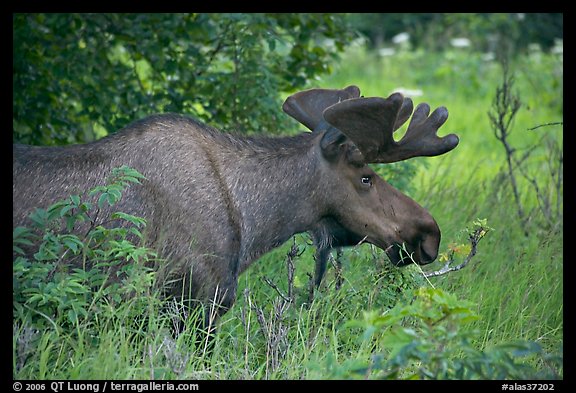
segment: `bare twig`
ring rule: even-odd
[[[173,331],[176,333],[175,335],[177,338],[184,329],[184,321],[187,315],[183,313],[186,313],[184,306],[175,299],[173,299],[169,302],[168,302],[166,307],[169,312],[170,317],[172,324]]]
[[[281,358],[284,358],[287,352],[287,344],[286,340],[289,327],[284,324],[284,313],[288,310],[290,303],[283,299],[276,298],[273,302],[273,307],[267,320],[263,310],[254,303],[250,301],[250,307],[256,314],[257,319],[266,342],[266,376],[268,377],[269,373],[275,370],[279,366]]]
[[[343,249],[339,248],[336,253],[336,257],[331,259],[331,263],[332,263],[335,269],[335,289],[338,290],[340,289],[343,283],[342,266],[341,258],[343,254]]]
[[[514,161],[513,157],[515,150],[509,143],[508,138],[511,132],[511,125],[514,118],[521,106],[520,98],[513,93],[514,77],[510,76],[507,63],[503,61],[502,65],[503,71],[503,80],[501,85],[496,88],[496,95],[493,102],[492,109],[487,113],[491,122],[495,137],[501,142],[505,149],[508,168],[508,173],[517,207],[517,211],[524,234],[528,237],[528,232],[526,228],[527,222],[522,203],[520,197],[513,167]]]
[[[295,274],[294,258],[298,257],[299,255],[295,237],[293,237],[293,244],[290,250],[287,255],[287,261],[286,259],[287,264],[288,282],[288,292],[287,296],[290,303],[293,303],[295,298],[294,289],[294,272]]]
[[[368,236],[367,234],[366,236],[357,243],[354,247],[358,247],[359,246],[365,242]]]
[[[284,294],[276,284],[266,276],[262,276],[263,281],[275,290],[281,298],[285,301],[289,303],[294,303],[295,298],[294,287],[294,275],[295,271],[294,258],[299,257],[303,253],[299,253],[295,238],[293,238],[293,244],[287,255],[286,264],[287,262],[288,286],[288,293]]]
[[[243,292],[245,302],[242,306],[242,314],[241,312],[242,323],[245,329],[246,335],[245,342],[248,343],[250,342],[250,315],[246,311],[246,305],[248,305],[248,310],[252,310],[251,298],[250,297],[250,292],[248,288],[245,288]],[[248,370],[249,358],[249,346],[245,344],[244,349],[244,364],[245,370]]]
[[[262,278],[264,282],[274,289],[283,300],[287,302],[291,302],[290,297],[283,293],[280,289],[275,283],[265,276],[262,277]]]
[[[536,196],[539,208],[549,227],[554,227],[560,218],[561,213],[560,206],[562,181],[563,155],[562,148],[546,134],[529,151],[529,153],[539,146],[545,144],[548,150],[546,163],[550,177],[555,187],[556,199],[553,203],[554,194],[549,191],[545,181],[544,187],[541,187],[541,172],[538,172],[536,176],[532,176],[522,164],[527,154],[520,160],[514,160],[515,168],[519,170],[521,175],[531,184]]]
[[[527,128],[528,131],[539,129],[537,128],[548,126],[563,125],[563,122],[548,122],[550,123],[541,124],[531,128]]]
[[[261,329],[266,341],[266,377],[278,367],[281,359],[285,357],[288,349],[287,336],[290,325],[285,323],[286,313],[295,302],[294,281],[294,275],[295,271],[294,258],[303,254],[299,252],[295,237],[293,243],[288,253],[286,258],[288,277],[288,293],[286,294],[271,280],[263,275],[262,280],[275,290],[279,296],[273,300],[271,310],[267,319],[263,309],[259,307],[251,300],[248,292],[245,292],[245,297],[249,305],[250,309],[254,311]]]

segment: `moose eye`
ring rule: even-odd
[[[369,176],[363,176],[361,179],[361,181],[362,185],[369,186],[373,185],[372,184],[372,178]]]

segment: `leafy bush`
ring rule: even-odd
[[[281,94],[305,87],[317,76],[330,71],[331,64],[352,38],[354,31],[350,29],[344,15],[296,13],[274,14],[259,13],[119,14],[38,14],[13,14],[13,140],[24,143],[46,145],[59,145],[93,140],[119,129],[134,120],[157,112],[174,112],[190,114],[214,126],[243,132],[280,131],[289,127],[295,128],[296,123],[281,112]]]
[[[73,195],[44,209],[37,209],[29,215],[33,228],[18,227],[13,230],[13,296],[14,320],[19,319],[36,328],[44,328],[49,324],[57,329],[77,326],[80,320],[92,318],[91,313],[103,307],[113,305],[124,298],[151,291],[154,274],[147,263],[155,259],[156,255],[152,250],[136,245],[135,241],[142,238],[141,230],[147,225],[144,219],[120,212],[113,213],[108,217],[99,217],[98,213],[105,204],[112,206],[119,201],[125,188],[144,177],[135,170],[125,166],[113,170],[106,185],[96,187],[88,192],[88,196]],[[96,203],[88,202],[91,197]]]
[[[533,379],[537,378],[556,379],[561,378],[562,356],[547,354],[538,343],[531,341],[520,341],[497,345],[490,349],[483,351],[474,348],[470,341],[474,333],[463,329],[466,323],[478,318],[470,302],[458,299],[453,295],[438,288],[423,288],[416,291],[412,302],[399,304],[385,313],[379,313],[375,311],[364,312],[364,319],[352,320],[345,324],[346,329],[361,329],[360,340],[384,347],[384,351],[373,351],[369,359],[351,358],[339,364],[333,356],[327,356],[323,366],[332,378],[430,379]],[[533,366],[535,360],[544,364],[545,368]]]

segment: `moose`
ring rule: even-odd
[[[190,307],[198,304],[215,312],[205,313],[204,326],[209,327],[234,304],[239,276],[261,255],[282,244],[296,233],[311,232],[320,252],[326,255],[330,248],[351,245],[363,240],[384,250],[393,264],[400,266],[414,262],[423,265],[434,261],[438,253],[441,233],[436,221],[425,209],[390,185],[369,167],[368,163],[392,163],[420,156],[437,156],[454,149],[460,141],[454,133],[439,138],[437,131],[447,121],[448,111],[441,106],[430,114],[430,106],[422,102],[413,112],[413,101],[396,92],[388,97],[361,97],[359,87],[349,86],[343,89],[312,89],[299,92],[287,98],[283,106],[284,111],[312,131],[289,137],[243,137],[221,132],[192,118],[174,114],[158,114],[133,122],[118,132],[91,143],[61,147],[13,145],[13,226],[26,225],[27,216],[34,207],[45,206],[76,192],[102,184],[112,168],[128,165],[146,176],[140,185],[129,187],[114,209],[145,218],[147,222],[145,237],[148,245],[156,250],[164,262],[158,269],[158,280],[162,282],[167,296],[184,299]],[[404,138],[395,142],[393,135],[412,116]],[[327,260],[319,257],[317,272],[321,279]]]

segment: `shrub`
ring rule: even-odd
[[[137,182],[144,177],[133,169],[124,166],[113,170],[107,184],[90,189],[87,196],[73,195],[44,209],[38,208],[29,215],[32,224],[32,228],[18,227],[13,230],[13,300],[14,318],[38,329],[51,325],[57,329],[76,326],[82,320],[93,318],[91,314],[103,307],[112,306],[124,298],[148,292],[152,289],[154,273],[146,263],[156,259],[156,254],[151,250],[134,243],[142,238],[141,230],[147,225],[145,219],[120,212],[114,212],[108,217],[99,217],[98,213],[105,203],[112,206],[119,201],[125,188]],[[79,227],[89,229],[79,236]],[[88,202],[92,198],[96,203]]]
[[[327,356],[323,366],[332,378],[422,379],[561,379],[562,356],[547,354],[537,342],[522,340],[510,343],[503,343],[483,351],[476,349],[470,342],[475,333],[462,328],[469,322],[478,318],[470,302],[458,299],[453,295],[438,288],[423,288],[417,290],[411,302],[400,304],[382,314],[375,311],[365,312],[363,319],[349,321],[344,327],[348,329],[360,329],[364,333],[360,336],[361,342],[374,341],[374,346],[385,350],[373,350],[368,359],[358,358],[349,358],[340,365],[333,356]],[[546,367],[535,367],[535,362],[542,362]]]

